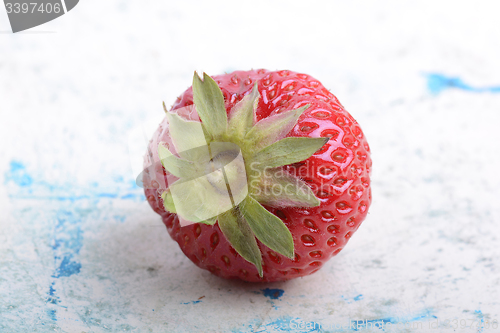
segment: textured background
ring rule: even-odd
[[[67,15],[23,33],[11,34],[5,10],[0,9],[0,332],[338,332],[353,331],[378,332],[454,332],[500,332],[493,321],[500,321],[500,158],[498,144],[500,140],[500,33],[498,27],[499,2],[418,1],[362,1],[350,2],[256,1],[241,3],[222,1],[160,2],[156,1],[84,0]],[[157,215],[150,209],[134,179],[145,143],[143,134],[150,136],[163,114],[161,102],[171,103],[190,84],[194,68],[213,74],[251,68],[289,69],[310,74],[326,85],[361,124],[373,151],[373,204],[367,219],[346,248],[315,275],[283,283],[255,284],[221,280],[194,266],[171,240]],[[371,327],[383,323],[383,329]]]

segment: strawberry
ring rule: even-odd
[[[261,70],[242,71],[211,77],[205,74],[202,79],[195,73],[192,86],[179,97],[154,134],[145,159],[145,171],[142,177],[148,202],[161,217],[169,233],[189,259],[199,266],[222,278],[237,278],[247,281],[279,281],[307,275],[319,270],[326,261],[340,252],[365,218],[371,202],[370,177],[371,163],[369,146],[359,125],[332,94],[319,81],[308,75],[285,70],[275,72]]]

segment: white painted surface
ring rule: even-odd
[[[320,331],[318,324],[329,327],[323,331],[353,331],[353,320],[384,321],[385,332],[452,331],[456,319],[458,332],[499,332],[492,320],[500,321],[500,205],[499,143],[500,107],[500,33],[498,29],[498,3],[384,1],[351,3],[282,1],[258,1],[237,5],[228,1],[194,2],[120,1],[85,1],[63,17],[22,34],[0,33],[0,332],[77,332],[245,332]],[[314,276],[265,286],[222,280],[194,266],[169,237],[160,220],[143,199],[141,189],[134,186],[128,147],[129,132],[140,130],[142,124],[162,117],[161,102],[171,103],[189,84],[194,69],[214,74],[248,68],[287,69],[311,74],[332,91],[362,126],[373,150],[373,204],[367,219],[345,249]],[[465,86],[447,87],[434,95],[428,87],[429,73],[460,78]],[[284,294],[276,300],[265,295],[265,288],[284,290]],[[6,16],[0,8],[0,31],[10,30]],[[379,328],[358,327],[361,332],[380,332]],[[316,324],[316,329],[302,329],[299,323]],[[407,321],[414,328],[401,329]]]

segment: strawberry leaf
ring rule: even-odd
[[[260,187],[251,188],[252,196],[259,202],[266,205],[274,207],[315,207],[320,205],[320,201],[316,197],[309,186],[303,181],[287,172],[281,168],[272,169],[264,170]]]
[[[176,213],[186,220],[194,222],[200,222],[214,217],[234,207],[231,196],[227,193],[222,193],[211,185],[208,181],[206,176],[186,181],[181,179],[169,185],[169,187]]]
[[[212,218],[199,222],[202,223],[209,225],[213,225],[217,222],[217,218],[213,217],[215,218]]]
[[[294,258],[294,249],[293,238],[289,230],[281,219],[271,213],[267,210],[258,202],[250,196],[247,197],[240,206],[239,206],[252,231],[259,240],[265,245],[271,249],[289,258]]]
[[[224,103],[224,98],[222,92],[215,81],[205,73],[204,74],[203,82],[196,72],[195,73],[193,79],[193,97],[197,112],[207,132],[215,139],[221,138],[220,137],[227,132],[227,115]]]
[[[163,202],[164,208],[171,213],[177,214],[175,207],[172,196],[170,192],[170,190],[165,190],[161,195]]]
[[[264,166],[268,168],[272,168],[286,165],[302,161],[308,158],[328,142],[329,138],[317,138],[295,137],[288,137],[268,146],[256,153],[253,160],[253,165],[259,167],[259,165]]]
[[[196,170],[195,178],[189,177],[182,178],[169,185],[169,189],[172,196],[172,200],[176,211],[183,219],[194,222],[200,222],[212,218],[232,209],[245,199],[248,193],[247,179],[244,167],[244,161],[241,153],[235,144],[226,142],[213,142],[208,146],[215,157],[204,160],[208,163],[199,163],[200,171]],[[203,168],[204,173],[200,172]]]
[[[203,147],[207,145],[207,141],[201,123],[196,121],[188,121],[175,114],[167,112],[167,117],[169,124],[169,129],[173,143],[179,155],[184,158],[193,161],[197,159],[200,151],[193,148]]]
[[[247,140],[252,144],[259,148],[261,148],[271,144],[285,137],[295,125],[300,115],[310,106],[307,105],[300,108],[271,116],[261,120],[250,130],[245,138]]]
[[[261,254],[253,233],[247,222],[237,209],[231,209],[231,210],[219,216],[217,221],[222,232],[234,249],[246,260],[255,265],[261,278],[263,275]]]
[[[255,120],[255,113],[254,111],[257,105],[260,96],[259,92],[257,88],[257,83],[255,83],[253,89],[250,94],[246,95],[243,99],[234,106],[230,113],[229,125],[228,126],[228,131],[231,135],[235,136],[237,140],[241,140],[246,135],[248,130],[254,126]]]
[[[161,196],[163,200],[164,208],[169,212],[175,214],[177,214],[173,200],[172,194],[171,193],[169,189],[168,189],[162,193]],[[218,220],[214,217],[215,218],[209,218],[205,220],[199,222],[199,223],[203,223],[209,225],[214,225],[217,221]],[[182,222],[181,225],[182,227]]]
[[[193,162],[187,161],[179,158],[174,155],[165,147],[165,143],[161,142],[158,147],[158,153],[162,164],[168,172],[177,177],[182,178],[196,178],[200,173]]]

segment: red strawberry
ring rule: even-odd
[[[203,81],[195,74],[193,87],[186,90],[178,99],[153,136],[145,162],[146,171],[143,178],[147,200],[155,211],[160,214],[172,238],[177,241],[182,251],[197,265],[223,278],[237,278],[248,281],[279,281],[307,275],[317,271],[331,257],[338,254],[365,218],[371,202],[370,179],[371,160],[369,146],[358,124],[333,95],[311,76],[288,71],[273,72],[261,69],[249,71],[239,71],[211,78],[205,74]]]

